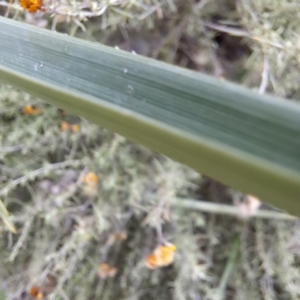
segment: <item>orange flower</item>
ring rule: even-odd
[[[176,247],[174,244],[167,244],[169,245],[159,246],[152,253],[147,256],[146,257],[144,261],[145,265],[150,269],[156,269],[156,268],[170,265],[174,260]]]
[[[60,125],[62,131],[68,131],[70,127],[69,123],[65,121],[62,121]]]
[[[41,299],[43,298],[43,294],[41,292],[39,287],[35,286],[31,287],[31,288],[29,292],[29,295],[36,299]]]
[[[34,107],[30,105],[27,105],[23,107],[22,112],[27,115],[37,115],[41,112],[40,111],[38,108],[34,108]]]
[[[144,261],[145,266],[148,268],[153,270],[160,266],[160,262],[159,262],[157,257],[153,254],[148,254],[150,255],[147,255]]]
[[[160,266],[165,266],[169,265],[174,261],[176,246],[172,244],[165,246],[160,246],[155,249],[153,253],[157,259],[157,263],[158,262]]]
[[[45,10],[45,8],[43,6],[43,1],[41,0],[20,0],[20,5],[24,10],[28,10],[30,13],[34,13],[38,10],[46,11]]]
[[[74,132],[78,132],[79,130],[79,126],[75,124],[74,123],[71,127],[72,131]]]
[[[90,186],[95,187],[97,185],[98,179],[97,175],[96,174],[92,172],[88,172],[82,179],[82,182]]]
[[[100,278],[104,279],[108,277],[113,277],[115,276],[117,272],[117,268],[113,267],[110,265],[105,263],[101,263],[98,267],[98,274]]]
[[[27,105],[23,107],[22,111],[23,113],[28,115],[31,114],[32,110],[33,109],[31,105]]]

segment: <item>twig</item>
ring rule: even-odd
[[[200,24],[212,29],[213,29],[217,31],[226,33],[233,36],[248,37],[250,37],[250,34],[245,30],[240,28],[221,25],[210,23],[199,22],[202,23]]]
[[[34,216],[33,213],[29,219],[28,218],[23,228],[22,233],[18,240],[18,241],[14,247],[13,246],[12,252],[9,257],[9,261],[14,261],[14,260],[17,255],[19,250],[22,246],[26,238],[32,223]]]
[[[209,28],[213,29],[217,31],[226,33],[233,36],[246,37],[247,37],[253,40],[257,41],[261,43],[270,45],[279,49],[285,50],[285,48],[281,43],[277,42],[275,42],[263,39],[259,37],[252,35],[246,31],[246,30],[234,27],[230,27],[216,24],[200,22],[200,24]]]
[[[266,90],[268,85],[269,69],[269,61],[266,55],[264,57],[264,64],[263,68],[261,84],[260,83],[259,93],[261,94],[265,93]]]
[[[194,5],[194,11],[198,11],[202,9],[210,0],[204,0]]]
[[[169,5],[171,10],[172,10],[173,13],[176,13],[177,12],[177,8],[174,2],[172,1],[174,0],[167,0],[168,4]]]
[[[258,18],[257,16],[251,8],[250,5],[249,0],[244,0],[244,4],[243,2],[245,8],[248,12],[255,23],[257,24],[259,23]]]
[[[162,4],[160,3],[159,3],[155,5],[145,12],[139,16],[138,15],[138,20],[142,20],[144,19],[156,11],[156,10],[160,8]]]
[[[8,17],[10,12],[11,6],[8,6],[4,16],[5,17],[7,18]],[[12,4],[12,1],[14,0],[9,0],[9,4]]]
[[[52,141],[47,138],[42,138],[33,143],[27,145],[25,144],[14,145],[10,146],[0,147],[0,154],[6,154],[15,152],[20,151],[28,151],[36,148],[36,145],[37,143],[42,145],[45,146],[49,145],[51,142]]]
[[[1,153],[5,154],[14,152],[22,150],[22,148],[26,145],[22,144],[21,145],[9,146],[0,148],[0,153]]]
[[[96,10],[94,11],[76,11],[72,12],[70,11],[64,12],[62,12],[57,9],[60,6],[56,7],[53,8],[52,10],[50,7],[48,12],[51,13],[51,17],[55,15],[59,15],[68,17],[79,18],[80,20],[84,20],[86,18],[96,17],[101,15],[105,12],[108,7],[109,6],[105,5],[100,7]]]
[[[34,179],[40,175],[48,171],[52,170],[61,169],[70,166],[78,165],[82,162],[79,160],[69,160],[71,161],[66,161],[54,164],[50,164],[43,167],[39,169],[33,171],[19,178],[14,180],[7,184],[4,188],[0,190],[0,196],[5,195],[11,190],[17,186],[21,184],[23,184],[30,180]]]
[[[239,208],[234,206],[228,205],[209,202],[199,200],[179,198],[175,200],[177,201],[172,203],[173,206],[185,208],[186,209],[197,210],[210,213],[219,214],[229,215],[238,217],[240,216],[240,212]],[[266,218],[267,219],[271,218],[283,220],[293,220],[298,218],[287,214],[269,210],[259,210],[250,217]]]
[[[0,6],[8,7],[9,8],[13,8],[17,10],[23,11],[23,8],[19,7],[21,6],[17,4],[12,4],[5,1],[0,1]]]

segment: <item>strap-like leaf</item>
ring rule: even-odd
[[[166,155],[234,188],[254,195],[293,214],[300,215],[300,109],[298,105],[284,100],[262,95],[236,85],[194,72],[97,44],[81,40],[0,17],[0,79],[18,87],[51,103],[72,112]]]

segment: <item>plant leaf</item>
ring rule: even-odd
[[[150,59],[94,43],[88,42],[5,18],[0,18],[0,80],[16,86],[49,102],[83,117],[191,167],[200,172],[243,192],[253,195],[270,204],[286,210],[290,213],[300,215],[300,107],[296,104],[273,97],[259,94],[234,84]]]
[[[5,291],[4,290],[0,288],[0,300],[5,300]]]
[[[0,200],[0,216],[9,231],[10,231],[14,234],[18,233],[14,225],[9,218],[9,214],[6,208],[1,199]]]

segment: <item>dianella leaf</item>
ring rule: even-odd
[[[237,85],[195,72],[98,44],[89,42],[8,19],[0,18],[0,80],[16,86],[57,106],[68,110],[165,155],[219,181],[243,192],[255,195],[263,201],[300,216],[300,108],[297,104],[270,96],[262,95]]]

